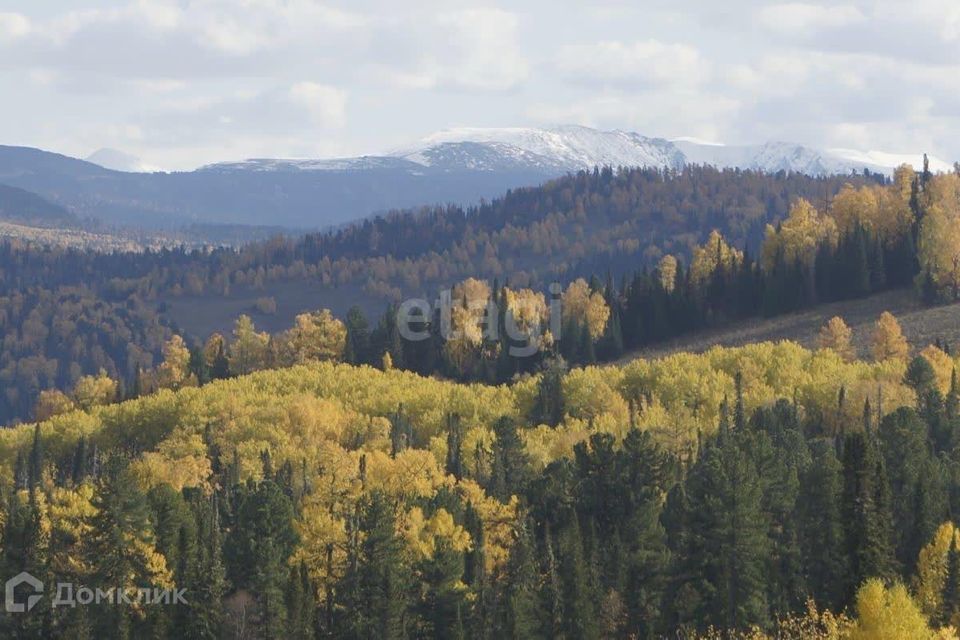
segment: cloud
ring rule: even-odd
[[[867,19],[862,12],[854,5],[838,5],[826,6],[803,3],[787,3],[774,5],[762,8],[758,15],[759,23],[767,28],[777,32],[789,34],[807,34],[826,29],[836,29],[863,22]]]
[[[289,93],[290,99],[296,104],[306,109],[316,123],[325,127],[338,128],[343,127],[346,119],[346,110],[347,94],[343,89],[308,81],[303,81],[297,83],[290,88]]]
[[[678,85],[698,84],[709,76],[710,64],[704,60],[697,49],[689,45],[678,43],[664,43],[657,40],[647,40],[629,43],[606,41],[590,44],[566,45],[559,50],[555,63],[561,74],[577,81],[589,84],[604,83]]]
[[[650,91],[633,94],[608,92],[575,102],[560,104],[545,102],[534,104],[527,109],[526,116],[539,124],[576,123],[600,128],[633,130],[645,135],[667,137],[692,136],[705,139],[729,140],[729,130],[726,125],[736,116],[741,105],[737,97],[714,94],[690,93],[667,93]]]
[[[31,29],[31,22],[27,17],[18,13],[4,12],[0,14],[0,40],[21,38],[29,33]]]
[[[387,75],[397,87],[422,90],[450,88],[474,91],[505,91],[515,87],[528,77],[529,64],[520,50],[518,40],[519,18],[513,13],[501,9],[475,8],[442,13],[405,31],[403,36],[391,38],[393,65]]]

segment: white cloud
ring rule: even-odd
[[[289,97],[296,104],[306,109],[317,124],[324,127],[339,128],[344,126],[346,119],[346,109],[347,95],[344,90],[310,81],[301,81],[292,86],[289,91]]]
[[[561,73],[576,80],[591,83],[603,82],[657,84],[698,84],[710,74],[710,66],[695,47],[680,43],[666,43],[656,40],[646,40],[630,43],[615,41],[605,41],[592,44],[567,45],[561,48],[557,56],[556,64]]]
[[[668,137],[691,136],[706,139],[725,139],[729,133],[729,123],[736,115],[740,107],[740,102],[736,97],[692,92],[664,93],[658,92],[646,92],[638,94],[606,93],[570,103],[537,103],[527,109],[526,116],[540,124],[573,123],[603,128],[633,130],[645,135]]]
[[[386,62],[387,74],[393,84],[401,88],[416,89],[455,88],[476,91],[504,91],[514,88],[528,77],[529,64],[520,50],[518,39],[519,20],[516,14],[499,9],[476,8],[442,13],[420,24],[412,17],[410,25],[398,24],[392,28],[409,31],[392,42],[399,52],[408,51],[407,61],[401,53],[396,60]]]
[[[760,10],[758,17],[760,23],[771,30],[787,34],[808,34],[825,29],[836,29],[865,21],[866,17],[855,5],[838,5],[826,6],[803,3],[786,3],[765,7]]]
[[[499,8],[479,0],[414,0],[405,4],[380,0],[46,0],[18,3],[0,15],[0,92],[19,95],[0,124],[0,141],[81,153],[103,146],[116,146],[163,165],[182,167],[201,161],[244,155],[360,153],[403,143],[444,127],[576,123],[635,130],[651,136],[694,136],[731,141],[790,140],[813,144],[910,150],[914,145],[944,157],[960,157],[960,0],[648,0],[642,3],[603,0],[589,6],[565,2],[545,13],[542,0],[516,0]]]
[[[0,14],[0,40],[20,38],[27,35],[31,30],[31,21],[25,16],[18,13],[4,12]]]

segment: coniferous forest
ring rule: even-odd
[[[5,346],[13,367],[34,347],[54,353],[73,337],[75,368],[67,379],[54,364],[38,384],[31,422],[0,431],[0,575],[28,572],[46,586],[32,610],[0,619],[5,638],[955,638],[960,619],[960,364],[948,342],[910,345],[894,315],[880,314],[869,337],[871,358],[859,360],[842,317],[824,324],[816,350],[786,341],[630,360],[630,350],[703,329],[907,286],[929,305],[956,300],[960,176],[902,169],[891,180],[843,186],[824,207],[795,196],[782,218],[765,226],[758,246],[714,228],[686,252],[662,252],[623,274],[570,271],[562,286],[544,289],[533,281],[467,276],[450,288],[450,308],[405,318],[395,303],[375,321],[355,307],[342,318],[325,309],[297,314],[288,330],[267,334],[242,314],[229,335],[184,337],[131,294],[130,286],[149,296],[192,276],[203,282],[243,260],[279,260],[262,244],[240,251],[110,255],[6,245],[7,272],[39,292],[56,282],[80,287],[71,274],[102,273],[71,295],[36,305],[10,286],[8,322],[22,327]],[[127,363],[133,375],[89,371],[85,353]],[[603,171],[569,180],[624,180],[633,174]],[[108,340],[101,345],[80,339],[88,330]],[[135,281],[105,275],[122,266]],[[421,339],[404,336],[404,321]]]

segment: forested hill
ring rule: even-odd
[[[64,208],[49,201],[31,192],[18,188],[0,184],[0,220],[42,227],[73,227],[79,223],[77,217]]]
[[[331,233],[256,243],[243,248],[101,253],[14,242],[0,242],[0,325],[6,333],[0,356],[0,417],[8,421],[30,417],[41,390],[73,390],[83,376],[104,373],[134,395],[140,387],[139,378],[159,365],[164,340],[179,332],[193,351],[196,377],[204,378],[200,347],[221,345],[227,354],[248,339],[256,346],[255,369],[292,359],[277,347],[295,333],[299,313],[311,324],[325,307],[346,323],[349,362],[379,364],[386,353],[400,366],[426,374],[441,373],[462,380],[508,381],[515,374],[535,370],[552,349],[574,363],[587,363],[681,334],[762,314],[771,315],[920,282],[924,302],[956,299],[960,288],[948,257],[960,240],[953,232],[960,217],[960,175],[898,170],[892,183],[869,177],[828,178],[689,168],[679,171],[605,169],[569,176],[538,188],[513,191],[497,201],[469,210],[452,207],[396,213]],[[431,341],[402,345],[388,304],[413,295],[434,299],[439,290],[458,286],[485,300],[497,300],[501,314],[546,314],[545,289],[555,279],[564,284],[569,313],[559,342],[522,361],[501,356],[506,346],[489,341],[443,344],[432,322]],[[234,326],[243,313],[275,334],[257,332],[250,323]]]
[[[793,200],[802,197],[824,208],[844,184],[875,184],[882,176],[811,177],[801,174],[773,174],[690,166],[678,172],[653,169],[598,170],[571,175],[539,186],[508,191],[503,197],[471,209],[452,206],[396,211],[329,232],[255,243],[238,250],[218,249],[211,252],[165,251],[140,255],[84,256],[80,254],[35,256],[44,265],[42,270],[5,263],[0,266],[45,287],[76,281],[79,272],[88,286],[125,282],[161,295],[171,290],[220,295],[235,285],[262,284],[274,280],[310,278],[325,284],[360,284],[371,296],[414,294],[436,285],[449,285],[463,277],[496,277],[521,284],[536,284],[564,274],[583,262],[604,260],[614,274],[652,265],[664,253],[687,255],[716,228],[733,244],[755,252],[762,241],[765,225],[785,217]]]
[[[908,364],[903,341],[885,332],[889,356],[877,362],[847,361],[839,350],[807,351],[792,343],[761,344],[631,363],[619,368],[552,369],[509,386],[464,385],[399,371],[317,362],[153,394],[122,403],[101,405],[92,386],[83,409],[62,412],[39,424],[0,431],[0,570],[5,576],[27,571],[50,584],[66,582],[92,590],[123,588],[185,589],[186,602],[163,607],[51,606],[52,593],[28,614],[0,617],[0,634],[17,638],[223,638],[464,638],[777,638],[783,640],[890,638],[956,639],[949,625],[960,616],[958,547],[951,518],[960,512],[960,395],[953,358],[933,348]],[[184,363],[171,358],[166,374],[182,380]]]

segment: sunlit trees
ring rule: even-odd
[[[256,331],[254,324],[248,315],[241,315],[237,320],[234,327],[228,354],[229,370],[232,375],[243,375],[264,367],[267,359],[267,347],[270,337],[265,333]]]
[[[800,198],[791,207],[788,217],[780,223],[779,227],[767,226],[765,238],[762,249],[762,261],[764,269],[771,272],[779,258],[787,264],[797,263],[807,266],[812,265],[818,248],[822,243],[835,244],[837,239],[837,226],[833,218],[819,213],[808,200]]]
[[[610,310],[602,294],[597,291],[591,292],[588,283],[582,278],[569,284],[562,297],[562,313],[565,323],[581,324],[586,326],[591,339],[596,340],[602,335],[610,315]]]
[[[676,280],[678,268],[678,261],[672,254],[666,254],[660,261],[658,265],[658,269],[661,285],[666,292],[672,293],[676,285]]]
[[[957,552],[958,541],[956,527],[950,522],[944,522],[937,530],[933,537],[920,552],[913,587],[919,605],[928,619],[945,624],[949,624],[953,612],[944,607],[944,592],[948,585],[950,566],[950,556]]]
[[[197,383],[196,376],[191,373],[190,366],[190,352],[180,335],[175,335],[163,345],[163,361],[155,373],[156,384],[161,388],[175,389]]]
[[[694,249],[690,270],[690,275],[693,281],[699,283],[707,282],[712,275],[718,270],[729,271],[735,270],[743,261],[743,252],[730,246],[719,231],[713,229],[703,245]]]
[[[97,376],[83,376],[77,381],[71,394],[74,402],[81,409],[88,410],[93,407],[108,404],[117,399],[117,382],[109,377],[102,369]]]
[[[830,349],[834,351],[846,361],[850,361],[854,359],[856,354],[851,342],[852,332],[841,317],[833,317],[821,328],[818,339],[818,346],[822,349]]]
[[[300,364],[314,360],[330,360],[337,361],[342,358],[346,344],[347,332],[345,324],[334,317],[329,310],[324,309],[318,312],[300,314],[296,316],[294,326],[282,336],[281,361],[288,364]]]
[[[872,353],[876,361],[880,362],[891,359],[904,361],[909,354],[909,346],[898,321],[891,313],[886,311],[881,314],[876,323],[872,337]]]
[[[858,591],[856,597],[856,623],[850,634],[851,640],[929,640],[933,635],[927,621],[903,584],[897,583],[889,587],[885,586],[882,580],[873,578],[867,581]]]
[[[43,421],[60,414],[65,413],[74,409],[74,403],[66,394],[61,391],[54,389],[42,390],[37,400],[34,411],[34,418],[39,421]]]
[[[960,176],[952,174],[935,177],[926,189],[929,203],[921,222],[920,235],[918,242],[920,262],[925,275],[929,275],[933,282],[943,294],[951,299],[957,299],[960,294]]]

